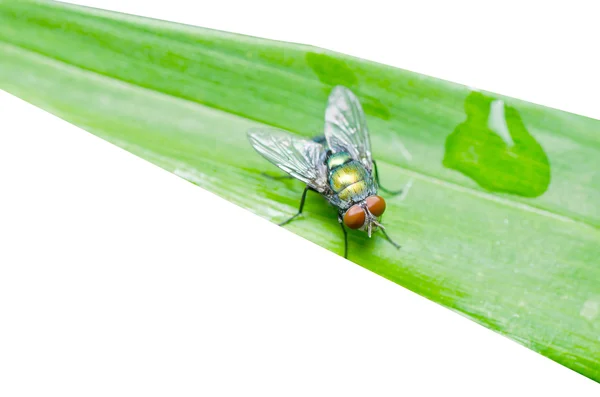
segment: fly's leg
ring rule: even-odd
[[[290,175],[285,175],[273,176],[263,172],[261,175],[268,178],[276,180],[291,179],[292,179],[295,178]]]
[[[344,236],[344,258],[346,258],[347,260],[348,254],[348,241],[347,232],[342,219],[341,217],[338,217],[338,220],[341,226]]]
[[[375,160],[373,160],[374,169],[375,173],[375,177],[377,184],[381,190],[387,193],[395,196],[400,194],[404,191],[402,189],[395,191],[389,190],[383,187],[380,182],[378,168],[377,170],[377,165]]]
[[[289,223],[296,218],[302,214],[303,208],[305,203],[306,195],[310,188],[306,186],[303,192],[298,212],[293,216],[286,220],[280,223],[279,226],[283,226]]]
[[[389,243],[390,242],[396,249],[400,249],[401,247],[401,246],[392,240],[387,233],[382,227],[381,229],[380,229],[383,234]]]

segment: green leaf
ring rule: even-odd
[[[280,221],[296,212],[303,186],[298,181],[270,180],[260,173],[278,171],[252,150],[246,138],[247,128],[266,124],[283,128],[308,137],[322,133],[325,101],[333,85],[342,84],[352,89],[363,103],[372,135],[372,144],[384,185],[392,189],[412,183],[406,195],[389,198],[384,222],[390,235],[403,246],[398,251],[378,235],[369,240],[362,232],[350,233],[349,259],[391,280],[456,311],[600,382],[600,171],[600,122],[490,93],[474,92],[463,86],[312,47],[265,40],[51,2],[9,1],[0,1],[0,87],[233,202],[273,221]],[[335,211],[316,195],[309,195],[304,217],[291,223],[287,228],[339,254],[344,246]]]

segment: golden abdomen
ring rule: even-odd
[[[368,189],[367,179],[370,177],[368,173],[361,163],[356,161],[352,161],[332,170],[329,175],[329,182],[332,189],[338,196],[341,200],[348,201],[355,197],[363,197]]]

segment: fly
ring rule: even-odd
[[[338,219],[344,235],[344,258],[348,253],[348,243],[346,227],[363,231],[370,237],[379,229],[384,236],[396,249],[401,247],[388,236],[381,222],[381,218],[386,208],[386,202],[378,193],[379,189],[395,195],[403,191],[390,192],[380,186],[376,162],[372,157],[369,134],[363,109],[357,97],[348,89],[338,85],[332,90],[326,106],[324,136],[309,140],[275,128],[265,128],[253,129],[248,132],[249,140],[255,150],[290,176],[304,182],[306,186],[302,195],[298,213],[279,224],[284,226],[302,214],[306,196],[309,190],[319,193],[331,204],[338,209]]]

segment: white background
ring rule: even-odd
[[[22,101],[0,91],[0,385],[0,395],[125,396],[137,395],[386,396],[460,395],[465,396],[598,395],[599,385],[553,362],[361,268]],[[569,2],[561,8],[542,3],[505,1],[491,6],[469,5],[464,2],[392,2],[365,1],[353,7],[350,2],[303,2],[294,7],[266,1],[223,1],[206,4],[173,0],[156,4],[139,1],[87,1],[81,3],[148,16],[267,37],[317,45],[555,107],[600,118],[595,94],[600,88],[595,50],[600,33],[593,8],[577,8],[585,3]]]

